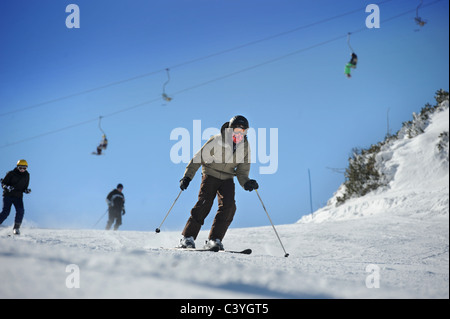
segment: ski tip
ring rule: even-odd
[[[245,254],[249,255],[253,252],[252,251],[251,249],[245,249],[241,251],[233,250],[219,250],[219,252],[227,253],[240,254]]]

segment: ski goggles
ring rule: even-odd
[[[233,131],[234,134],[246,135],[247,134],[247,130],[246,129],[238,128],[234,128]]]

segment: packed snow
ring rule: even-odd
[[[224,240],[225,248],[238,250],[248,248],[254,250],[251,255],[205,252],[190,252],[161,249],[175,246],[180,238],[180,231],[168,231],[163,228],[158,235],[154,232],[50,229],[23,226],[21,236],[9,236],[11,227],[0,227],[0,298],[284,298],[449,298],[449,177],[448,156],[443,158],[436,150],[439,134],[450,129],[448,108],[434,115],[424,133],[413,138],[402,138],[385,147],[379,155],[384,160],[383,169],[390,179],[388,186],[336,207],[334,197],[327,206],[291,225],[275,225],[280,237],[290,256],[286,258],[271,226],[229,230]],[[197,241],[199,246],[207,237],[208,229],[201,232]],[[270,212],[276,214],[276,203],[266,203]]]

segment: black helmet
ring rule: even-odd
[[[244,116],[240,115],[236,115],[238,116],[234,116],[229,122],[229,127],[232,128],[237,128],[248,129],[249,127],[249,123],[247,119]]]

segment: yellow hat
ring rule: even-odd
[[[26,160],[22,159],[17,162],[17,166],[24,166],[28,167],[28,164]]]

